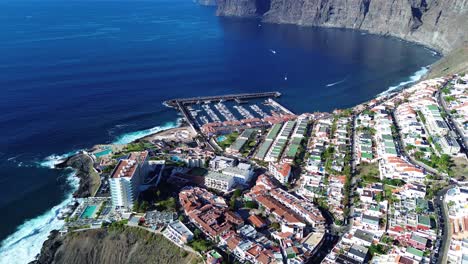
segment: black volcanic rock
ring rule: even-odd
[[[78,189],[73,195],[76,198],[82,198],[92,196],[93,182],[93,177],[96,177],[93,167],[93,161],[91,157],[85,154],[77,154],[68,158],[62,163],[56,166],[58,168],[63,168],[70,167],[76,170],[76,174],[75,176],[79,178],[80,182]]]

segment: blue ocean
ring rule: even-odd
[[[346,108],[370,99],[379,94],[419,79],[427,70],[427,66],[439,59],[439,55],[423,47],[393,38],[376,36],[350,30],[311,28],[264,24],[254,19],[219,18],[215,16],[215,8],[199,6],[190,0],[2,0],[0,4],[0,126],[2,133],[0,140],[0,210],[3,214],[0,229],[0,263],[26,263],[32,260],[39,251],[50,230],[62,224],[55,217],[60,207],[68,201],[77,183],[72,172],[52,169],[54,163],[57,159],[99,143],[128,142],[159,130],[176,126],[178,117],[176,111],[162,106],[162,101],[171,98],[262,91],[279,91],[283,93],[279,101],[295,112],[329,111],[338,108]]]

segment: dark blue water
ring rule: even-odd
[[[164,127],[174,126],[177,116],[175,112],[162,106],[161,101],[173,97],[278,90],[284,93],[280,101],[296,112],[313,111],[349,107],[367,100],[388,89],[419,75],[421,68],[434,62],[438,57],[425,48],[394,39],[368,35],[353,31],[336,29],[321,29],[261,24],[257,21],[220,18],[214,16],[215,9],[196,5],[189,0],[118,1],[58,0],[9,0],[0,2],[0,128],[2,132],[0,139],[0,211],[8,213],[0,226],[0,241],[4,240],[0,250],[0,263],[17,254],[14,262],[24,263],[37,253],[51,226],[58,225],[51,208],[63,202],[72,190],[66,172],[49,169],[44,160],[54,154],[59,155],[101,143],[120,141],[125,142]]]

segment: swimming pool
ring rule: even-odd
[[[95,211],[97,206],[95,205],[88,205],[83,212],[80,217],[82,219],[91,218],[93,215]]]
[[[108,155],[113,151],[111,149],[107,149],[105,150],[104,150],[100,152],[94,154],[96,157],[97,158]]]
[[[218,137],[217,138],[217,142],[221,142],[225,140],[226,140],[226,136],[220,136]]]

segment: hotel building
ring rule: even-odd
[[[128,158],[120,160],[110,177],[109,182],[113,207],[125,208],[131,210],[135,201],[138,199],[138,188],[144,180],[144,176],[148,173],[149,166],[147,161],[148,153],[146,150],[141,152],[132,152]]]

